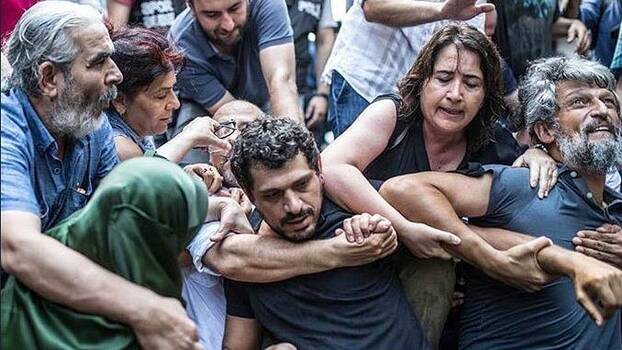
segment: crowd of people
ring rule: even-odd
[[[622,5],[619,0],[509,1],[448,0],[440,1],[354,0],[340,19],[342,0],[196,0],[14,1],[3,5],[1,128],[1,275],[0,344],[7,349],[588,349],[622,348],[622,76]],[[572,55],[558,51],[555,44],[560,37],[572,45]]]

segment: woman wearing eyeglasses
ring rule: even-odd
[[[214,134],[219,124],[208,117],[200,117],[195,119],[184,128],[182,132],[156,150],[150,136],[165,133],[174,110],[179,109],[180,103],[173,90],[178,69],[183,65],[184,59],[181,53],[175,50],[165,37],[158,33],[144,28],[135,27],[122,29],[112,34],[112,39],[115,51],[112,55],[113,60],[122,72],[124,79],[118,86],[118,95],[107,112],[110,123],[113,129],[116,148],[120,160],[124,160],[142,155],[147,152],[154,152],[177,164],[192,148],[223,148],[227,151],[231,145]]]

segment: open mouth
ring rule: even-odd
[[[449,115],[455,116],[459,116],[463,115],[463,110],[459,109],[450,108],[444,107],[439,107],[440,110]]]
[[[306,215],[301,217],[300,217],[293,220],[287,221],[286,224],[288,226],[294,231],[298,231],[303,229],[307,227],[307,223],[306,222],[310,215]]]
[[[587,134],[591,134],[595,133],[606,132],[612,134],[614,133],[614,131],[612,127],[607,125],[600,125],[602,126],[592,127],[588,127],[586,131]]]

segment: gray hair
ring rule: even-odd
[[[558,125],[556,114],[559,110],[556,97],[556,84],[565,81],[576,81],[608,89],[615,94],[615,79],[609,69],[598,63],[575,57],[553,57],[534,61],[528,68],[520,84],[518,95],[520,104],[518,114],[519,118],[526,126],[534,143],[540,142],[534,132],[534,126],[539,120],[549,127],[554,127]],[[616,96],[617,113],[620,114],[620,104]]]
[[[68,72],[72,63],[79,52],[79,48],[72,36],[74,30],[86,27],[97,22],[103,23],[103,18],[98,12],[88,5],[81,5],[65,1],[43,1],[36,4],[23,14],[8,40],[4,51],[13,70],[7,82],[7,88],[19,88],[32,96],[39,96],[39,67],[43,62],[48,61],[58,66],[64,72]]]

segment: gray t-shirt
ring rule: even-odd
[[[503,284],[469,266],[466,270],[466,296],[461,315],[460,349],[583,349],[620,350],[621,340],[620,310],[600,328],[596,325],[576,300],[572,281],[566,277],[561,277],[549,284],[541,292],[527,293]],[[572,240],[578,230],[596,228],[605,223],[622,224],[622,195],[606,187],[604,199],[608,205],[603,210],[595,203],[589,190],[581,176],[567,167],[558,168],[559,180],[546,199],[540,200],[537,196],[537,189],[529,187],[529,170],[525,168],[516,168],[494,165],[485,167],[494,173],[488,211],[482,218],[471,218],[470,222],[481,226],[498,227],[536,236],[548,236],[556,245],[574,251]]]
[[[259,52],[267,47],[293,42],[292,31],[284,0],[250,0],[248,7],[249,16],[235,56],[220,54],[211,43],[191,11],[187,9],[177,17],[169,32],[169,37],[186,54],[186,64],[177,77],[177,86],[181,98],[195,101],[207,109],[220,100],[228,90],[236,99],[243,99],[262,107],[269,101],[269,96],[259,59]]]

